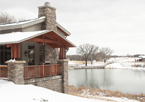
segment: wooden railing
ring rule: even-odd
[[[7,66],[0,66],[0,77],[6,77],[7,79]]]
[[[38,65],[28,66],[24,66],[24,79],[27,79],[36,78],[48,76],[59,75],[61,74],[60,65],[58,64],[54,64],[50,65],[44,65],[44,68],[43,65]]]

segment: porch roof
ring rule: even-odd
[[[34,41],[39,43],[43,43],[41,42],[44,40],[46,44],[50,45],[50,47],[57,48],[61,47],[61,44],[65,45],[67,47],[75,47],[75,45],[65,38],[60,35],[56,32],[52,30],[41,30],[41,31],[25,32],[16,32],[4,34],[0,34],[0,45],[7,44],[13,44],[20,43],[26,41]],[[44,34],[45,39],[42,39],[44,37],[42,37]]]

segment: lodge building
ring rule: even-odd
[[[58,23],[57,24],[56,17],[56,8],[52,7],[49,2],[46,2],[43,6],[39,6],[38,9],[38,18],[30,20],[25,20],[23,21],[4,24],[0,24],[0,77],[4,75],[2,71],[3,66],[5,66],[5,70],[7,67],[7,75],[5,74],[6,77],[8,77],[8,80],[12,81],[17,84],[27,84],[29,83],[36,84],[43,87],[49,88],[53,90],[61,92],[65,92],[65,88],[61,88],[61,86],[67,85],[64,87],[67,87],[68,82],[67,73],[68,75],[67,67],[68,67],[66,59],[66,52],[68,51],[69,47],[75,47],[75,45],[68,40],[67,41],[67,36],[71,35],[69,31],[68,31]],[[42,77],[43,82],[41,82],[38,78]],[[45,78],[44,80],[44,77],[48,77],[49,75],[49,79]],[[33,78],[33,81],[36,83],[31,83]],[[58,86],[57,85],[53,86],[53,84],[58,84]],[[14,70],[15,70],[15,74],[13,71]],[[31,79],[31,81],[29,80],[27,79]],[[59,87],[59,89],[57,88],[56,87]],[[57,77],[54,76],[57,75]],[[16,74],[17,72],[17,77]]]

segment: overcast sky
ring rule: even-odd
[[[100,47],[108,47],[114,50],[114,55],[116,54],[120,55],[135,54],[145,54],[145,0],[0,0],[0,7],[1,11],[4,11],[9,13],[14,16],[18,19],[30,19],[37,18],[38,14],[38,8],[36,7],[44,5],[44,2],[50,2],[51,6],[56,7],[57,21],[59,23],[69,31],[71,32],[71,36],[67,38],[77,46],[81,44],[90,43],[88,44],[93,44]],[[70,51],[66,54],[76,54],[76,48],[75,48],[68,50]]]

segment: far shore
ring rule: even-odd
[[[136,59],[132,58],[113,58],[109,59],[105,64],[103,61],[93,61],[91,64],[91,60],[90,62],[89,60],[87,66],[85,66],[85,61],[69,61],[69,70],[78,69],[120,69],[135,70],[145,70],[145,62],[138,62],[134,60]]]

